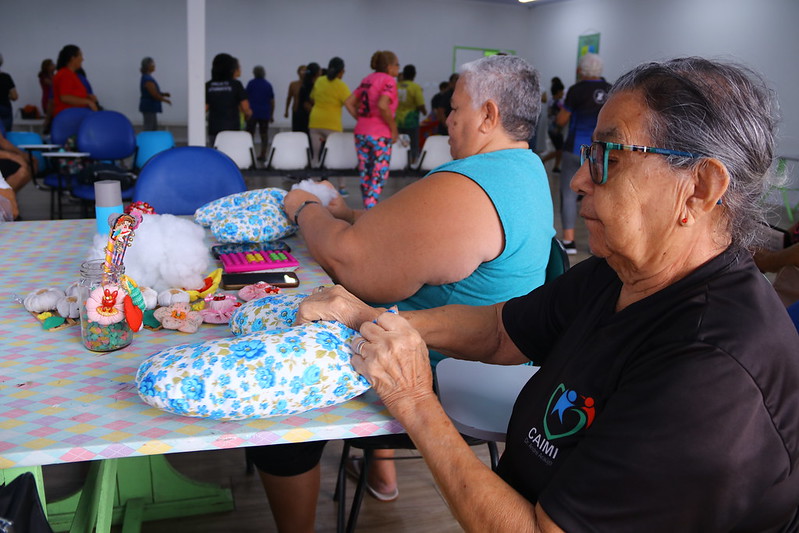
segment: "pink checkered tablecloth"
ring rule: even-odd
[[[103,354],[90,352],[82,346],[79,325],[56,331],[45,331],[18,301],[35,289],[51,286],[64,289],[78,277],[79,266],[89,251],[95,220],[85,220],[20,222],[0,224],[0,469],[88,460],[316,440],[357,437],[402,432],[400,425],[389,415],[373,391],[341,405],[287,417],[230,422],[181,417],[152,408],[139,400],[133,381],[140,362],[149,354],[175,344],[208,340],[230,335],[226,326],[204,325],[193,335],[166,330],[142,330],[127,349]],[[308,291],[318,285],[331,283],[329,277],[313,262],[299,236],[287,240],[301,265],[297,271],[301,287],[282,291]]]

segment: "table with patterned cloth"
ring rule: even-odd
[[[38,320],[24,309],[20,300],[32,291],[44,287],[65,288],[79,277],[79,266],[88,254],[96,221],[86,220],[20,222],[0,224],[0,465],[7,479],[23,470],[35,470],[42,465],[82,461],[97,461],[98,486],[130,469],[137,475],[149,467],[160,486],[169,484],[161,478],[179,474],[164,473],[169,465],[159,456],[169,453],[367,436],[402,432],[401,426],[390,416],[372,390],[344,404],[285,417],[231,422],[176,416],[148,406],[137,395],[134,380],[139,364],[146,356],[176,344],[205,341],[231,335],[226,325],[203,325],[195,335],[169,330],[144,330],[136,334],[131,345],[117,352],[95,353],[83,348],[79,325],[53,331],[45,331]],[[308,292],[318,285],[330,284],[330,278],[311,258],[302,240],[297,236],[287,239],[301,266],[297,270],[300,286],[285,292]],[[156,510],[158,495],[140,493],[134,490],[127,500],[142,501],[144,520],[168,516],[169,510]],[[217,508],[205,500],[195,512],[232,508],[229,492],[216,488]],[[113,516],[100,515],[97,530],[105,530],[105,521],[118,521],[126,503],[121,495],[97,495],[118,500]],[[62,525],[53,515],[64,515],[63,521],[70,520],[76,501],[61,509],[58,502],[47,506],[54,528]],[[175,512],[194,514],[185,500],[162,504]],[[106,461],[125,458],[147,460],[148,467],[136,461]]]

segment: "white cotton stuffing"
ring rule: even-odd
[[[315,195],[320,199],[322,205],[327,206],[339,193],[333,188],[322,182],[315,181],[311,179],[306,179],[292,186],[291,190],[300,189]]]
[[[198,289],[204,287],[204,279],[211,271],[211,259],[208,247],[204,240],[205,234],[204,229],[190,220],[172,215],[148,215],[143,215],[142,223],[136,228],[132,244],[126,252],[124,257],[125,273],[141,287],[149,287],[158,292],[173,288]],[[87,259],[104,259],[108,237],[95,234],[92,248]]]

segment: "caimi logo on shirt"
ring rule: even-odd
[[[550,441],[573,435],[582,429],[590,427],[594,419],[595,413],[593,398],[578,394],[575,390],[568,389],[561,383],[553,392],[548,402],[547,411],[543,424],[546,437]]]

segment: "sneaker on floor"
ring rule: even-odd
[[[577,254],[576,242],[572,241],[560,241],[563,246],[565,250],[568,255],[573,255]]]
[[[343,197],[347,197],[349,196],[349,192],[348,191],[345,187],[342,187],[338,189],[339,194]]]

